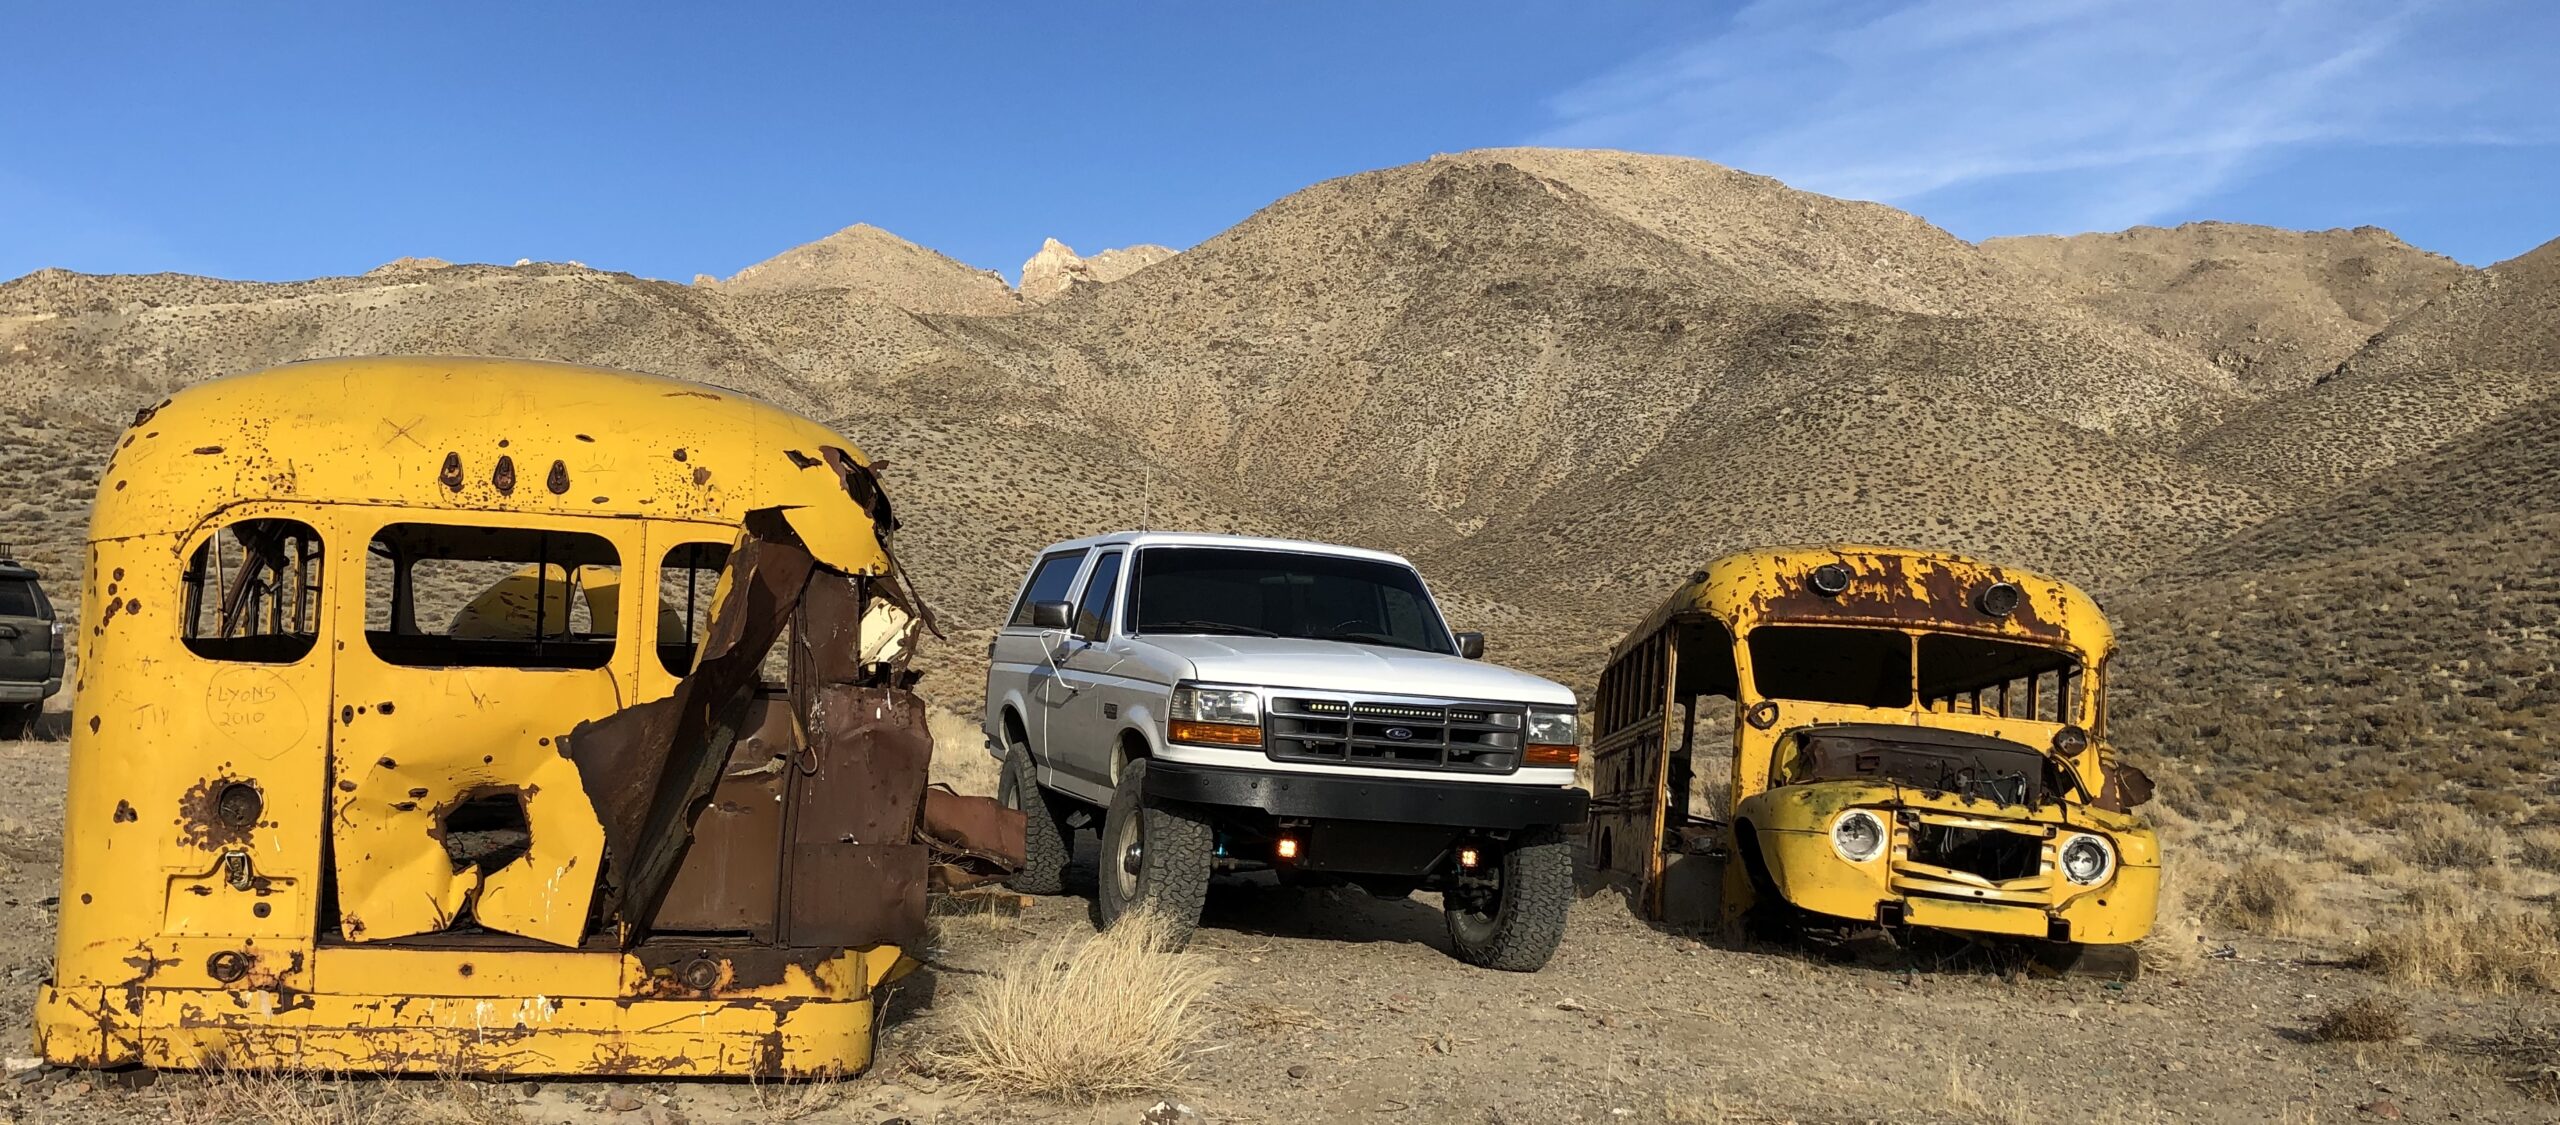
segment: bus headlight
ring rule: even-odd
[[[1881,853],[1886,837],[1884,824],[1876,815],[1866,810],[1852,810],[1843,814],[1835,821],[1831,831],[1832,842],[1840,855],[1851,862],[1866,862]]]
[[[2111,847],[2100,837],[2085,834],[2071,837],[2062,847],[2059,858],[2063,873],[2070,882],[2080,885],[2091,885],[2101,882],[2111,871],[2114,861]]]

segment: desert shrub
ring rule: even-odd
[[[2526,1017],[2520,1012],[2511,1014],[2502,1027],[2481,1039],[2476,1045],[2481,1052],[2500,1063],[2509,1082],[2528,1094],[2548,1100],[2560,1100],[2560,1026]]]
[[[2413,888],[2407,916],[2377,932],[2360,958],[2365,966],[2401,983],[2420,986],[2449,986],[2487,992],[2504,992],[2522,988],[2560,988],[2560,915],[2548,904],[2528,904],[2452,882]]]
[[[2144,966],[2152,970],[2176,972],[2191,971],[2203,962],[2203,936],[2200,918],[2202,906],[2195,888],[2208,885],[2222,877],[2223,869],[2207,860],[2189,859],[2164,865],[2154,924],[2150,934],[2139,943],[2139,955]]]
[[[1112,929],[1073,946],[1068,940],[1024,950],[957,1002],[952,1036],[926,1058],[933,1068],[996,1094],[1086,1102],[1158,1091],[1181,1076],[1188,1047],[1200,1038],[1200,1006],[1221,975],[1205,957],[1168,948],[1169,927],[1152,913],[1123,917]]]
[[[2397,1040],[2410,1034],[2407,1002],[2383,994],[2375,993],[2361,996],[2333,1008],[2322,1015],[2312,1028],[2312,1035],[2319,1040],[2337,1042],[2379,1042]]]
[[[2542,871],[2560,872],[2560,829],[2536,829],[2522,834],[2518,841],[2520,858],[2526,865]]]
[[[2310,872],[2304,864],[2292,859],[2273,855],[2251,858],[2221,880],[2214,890],[2208,917],[2218,924],[2260,934],[2297,934],[2313,929],[2319,914],[2308,890]]]
[[[2464,811],[2439,804],[2402,810],[2397,822],[2410,858],[2423,866],[2439,868],[2485,867],[2502,858],[2506,850],[2505,831]]]

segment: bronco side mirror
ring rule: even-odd
[[[1073,612],[1071,604],[1065,601],[1044,601],[1034,603],[1032,610],[1032,624],[1034,628],[1045,630],[1065,630],[1071,628]]]
[[[1479,659],[1483,656],[1485,644],[1485,634],[1481,632],[1467,631],[1455,633],[1459,656],[1466,659]]]

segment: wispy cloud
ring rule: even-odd
[[[1646,55],[1552,99],[1542,143],[1630,148],[1701,156],[1828,194],[1917,206],[1934,200],[1971,215],[1975,235],[2009,229],[2109,229],[2173,216],[2294,148],[2330,144],[2543,143],[2552,139],[2551,100],[2560,90],[2544,57],[2560,5],[2515,0],[1754,0],[1711,36]]]

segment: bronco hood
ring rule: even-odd
[[[1216,683],[1350,693],[1432,696],[1477,701],[1530,703],[1570,708],[1576,704],[1572,691],[1551,681],[1482,661],[1393,647],[1311,639],[1151,634],[1144,636],[1145,643],[1187,660],[1193,668],[1189,678]]]

